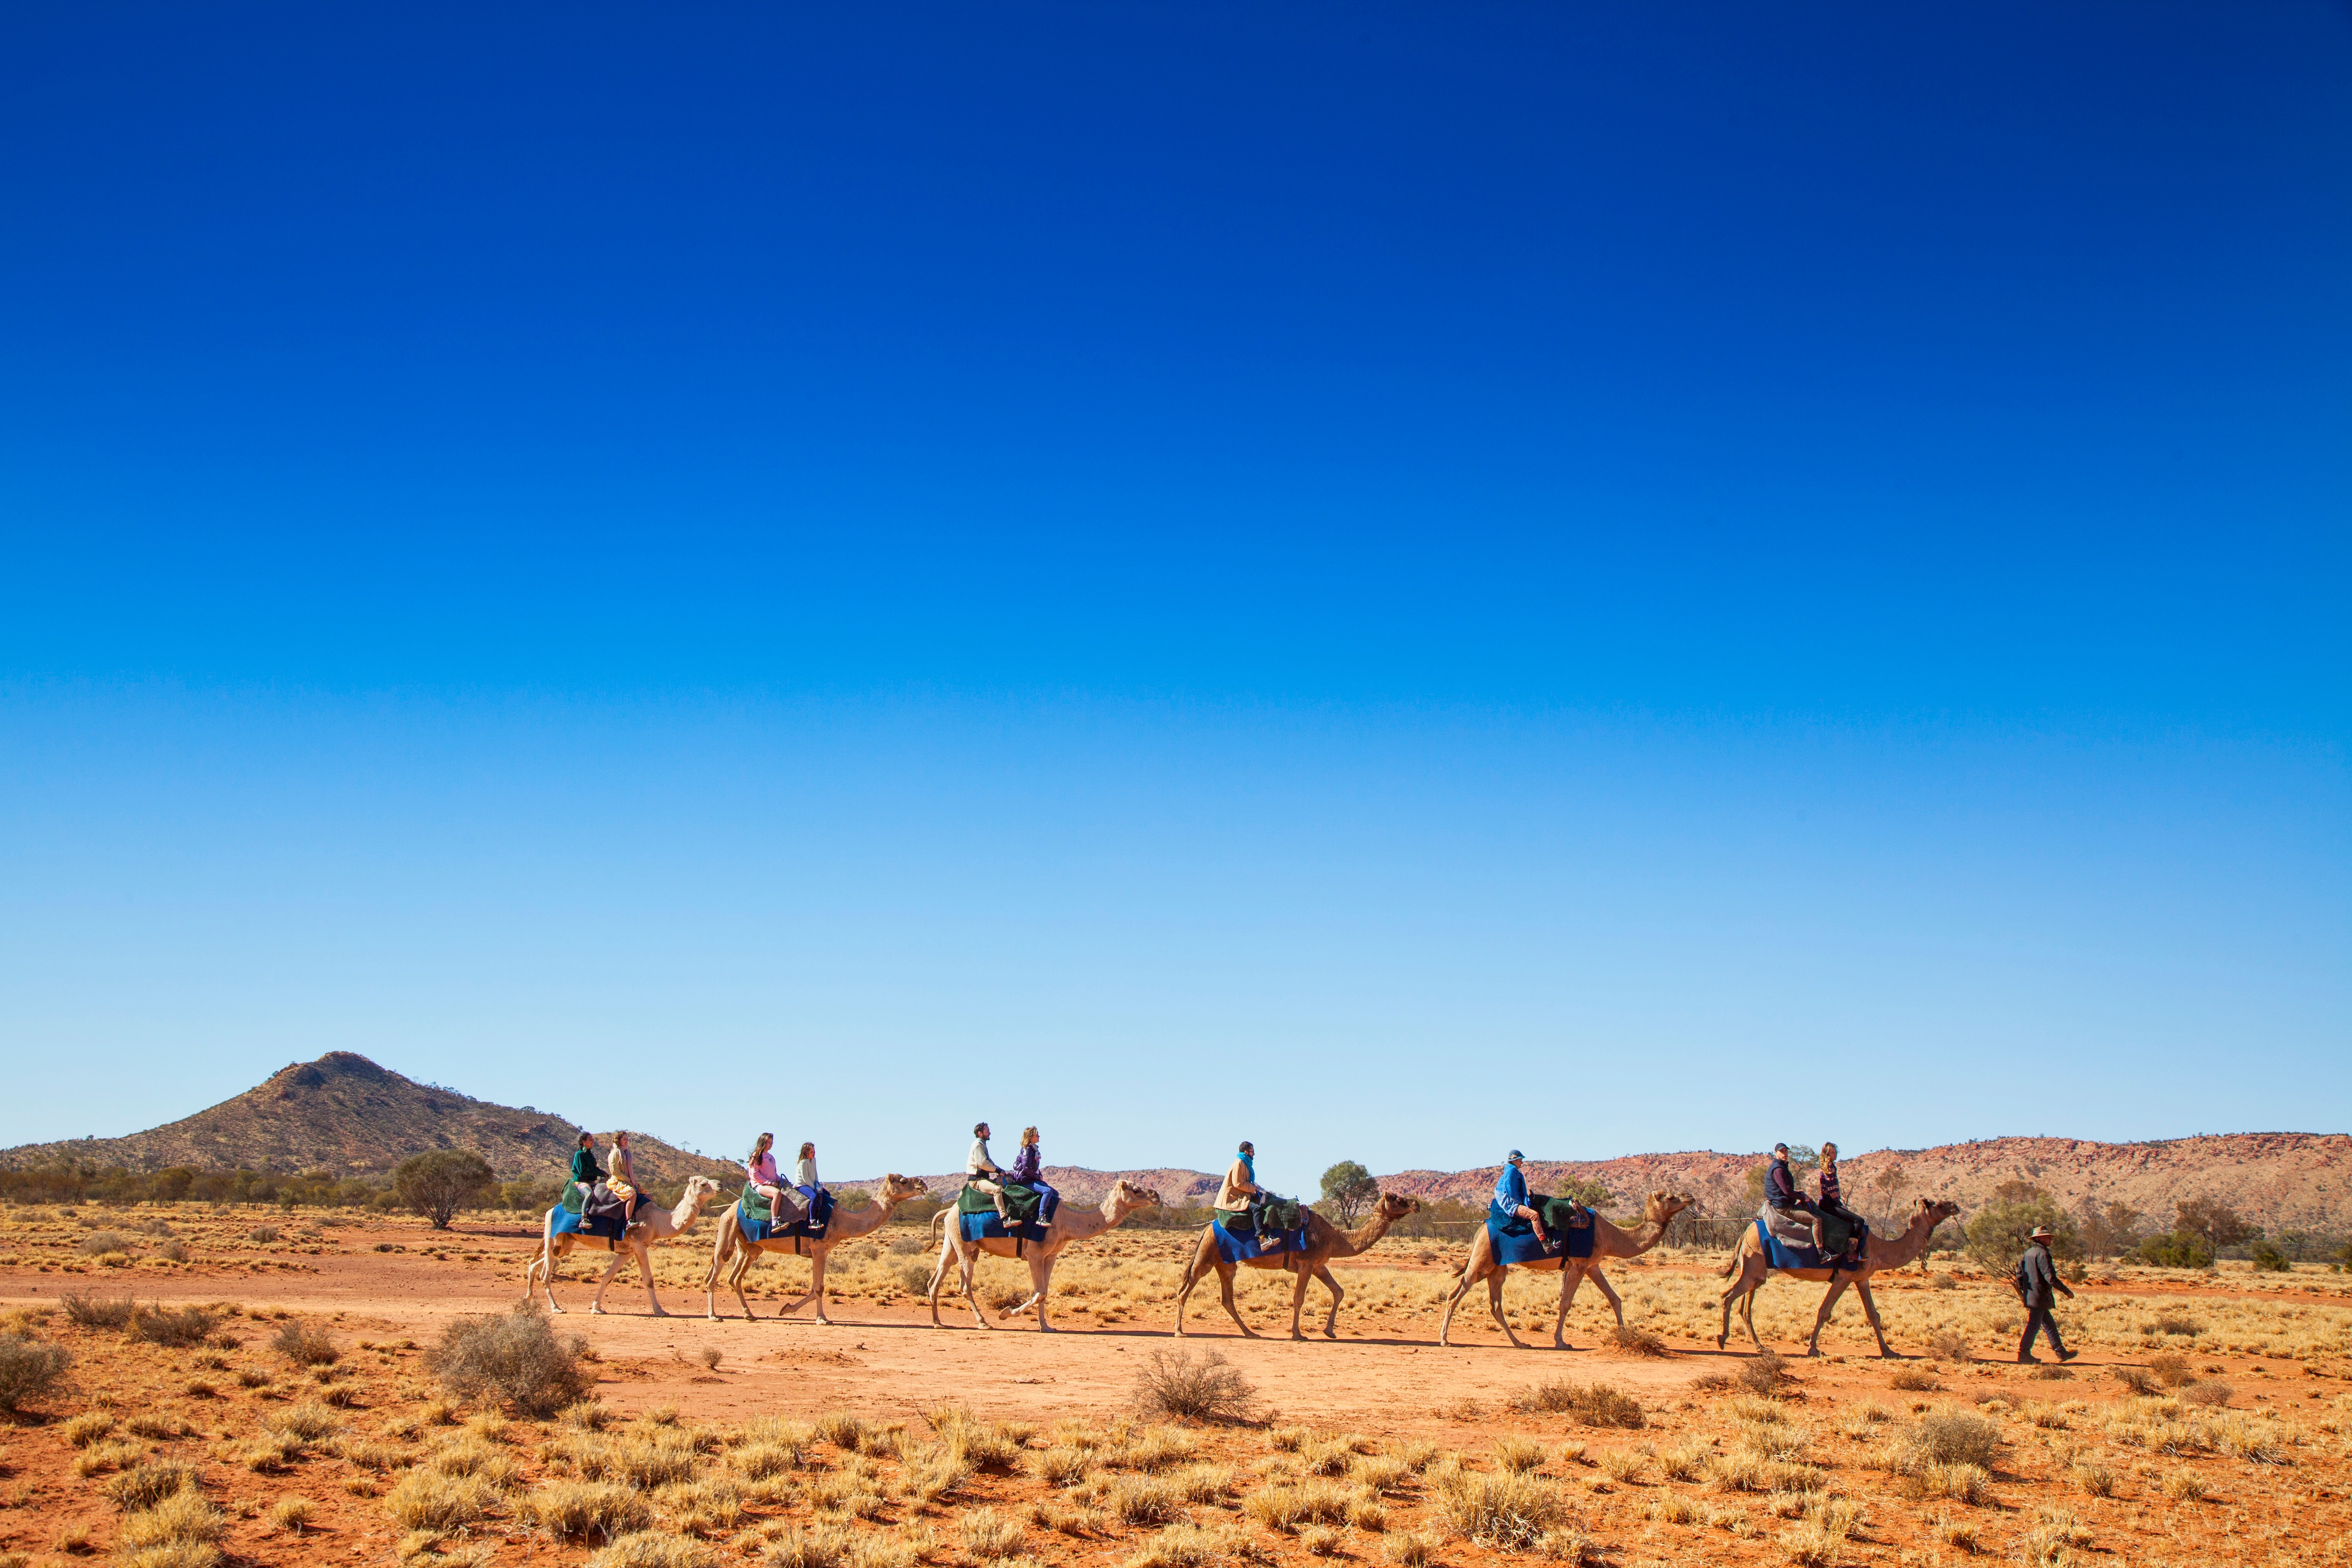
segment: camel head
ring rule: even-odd
[[[682,1196],[682,1206],[698,1215],[703,1204],[720,1190],[719,1183],[709,1176],[698,1175],[689,1179]]]
[[[1644,1205],[1643,1216],[1645,1221],[1664,1226],[1677,1214],[1693,1206],[1696,1200],[1688,1194],[1675,1194],[1661,1189],[1649,1194]]]
[[[1158,1192],[1139,1186],[1122,1178],[1115,1182],[1106,1199],[1103,1211],[1116,1223],[1136,1210],[1146,1206],[1159,1206],[1162,1201]]]
[[[928,1190],[926,1184],[918,1179],[895,1173],[886,1175],[876,1194],[877,1200],[886,1208],[925,1194]]]
[[[1937,1199],[1932,1200],[1922,1197],[1915,1213],[1912,1223],[1916,1226],[1924,1225],[1924,1233],[1931,1235],[1936,1227],[1945,1220],[1958,1215],[1960,1212],[1959,1205],[1948,1200]]]
[[[1380,1216],[1392,1223],[1420,1209],[1423,1205],[1421,1200],[1401,1193],[1382,1193],[1377,1209]]]

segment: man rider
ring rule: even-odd
[[[1263,1200],[1264,1192],[1255,1180],[1254,1146],[1248,1140],[1239,1142],[1236,1157],[1225,1174],[1213,1207],[1218,1213],[1235,1214],[1253,1209]]]
[[[1507,1219],[1522,1217],[1530,1221],[1540,1243],[1549,1250],[1553,1245],[1539,1211],[1529,1205],[1529,1191],[1521,1166],[1524,1156],[1521,1151],[1515,1149],[1508,1152],[1504,1168],[1498,1176],[1493,1201],[1496,1207],[1503,1212]]]
[[[990,1125],[984,1121],[976,1124],[973,1130],[973,1142],[968,1153],[966,1171],[967,1184],[992,1197],[1000,1221],[1010,1228],[1011,1219],[1005,1202],[1003,1184],[1003,1173],[994,1163],[988,1148]]]

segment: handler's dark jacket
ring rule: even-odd
[[[2053,1303],[2055,1291],[2072,1295],[2058,1276],[2047,1246],[2038,1243],[2027,1247],[2017,1267],[2015,1280],[2017,1290],[2027,1308],[2050,1308]]]

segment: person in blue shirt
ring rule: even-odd
[[[1537,1235],[1548,1249],[1553,1242],[1543,1223],[1541,1214],[1529,1204],[1530,1194],[1521,1166],[1525,1155],[1515,1148],[1509,1152],[1495,1189],[1494,1206],[1507,1220],[1522,1217],[1530,1221]]]

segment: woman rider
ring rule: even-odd
[[[813,1206],[822,1187],[815,1159],[815,1146],[813,1142],[805,1142],[801,1145],[795,1166],[794,1182],[802,1196]]]
[[[612,1168],[605,1178],[608,1193],[630,1205],[626,1212],[634,1220],[638,1192],[634,1180],[634,1167],[628,1146],[629,1133],[625,1130],[614,1132],[611,1137]]]
[[[1058,1193],[1042,1181],[1042,1159],[1038,1129],[1033,1125],[1024,1129],[1014,1163],[1007,1174],[1011,1182],[1028,1185],[1040,1196],[1036,1220],[1042,1225],[1051,1225],[1058,1202]]]
[[[1864,1224],[1861,1216],[1843,1205],[1837,1165],[1838,1150],[1834,1142],[1824,1142],[1820,1148],[1819,1200],[1811,1214],[1816,1247],[1824,1249],[1823,1215],[1833,1215],[1849,1225],[1848,1258],[1859,1245]]]
[[[747,1175],[756,1190],[769,1204],[772,1222],[780,1226],[788,1224],[788,1205],[783,1196],[778,1168],[772,1152],[773,1133],[762,1131],[758,1137],[746,1163]]]
[[[570,1179],[580,1190],[583,1205],[589,1193],[596,1184],[604,1180],[604,1173],[593,1155],[593,1132],[583,1131],[579,1136],[570,1169]]]

